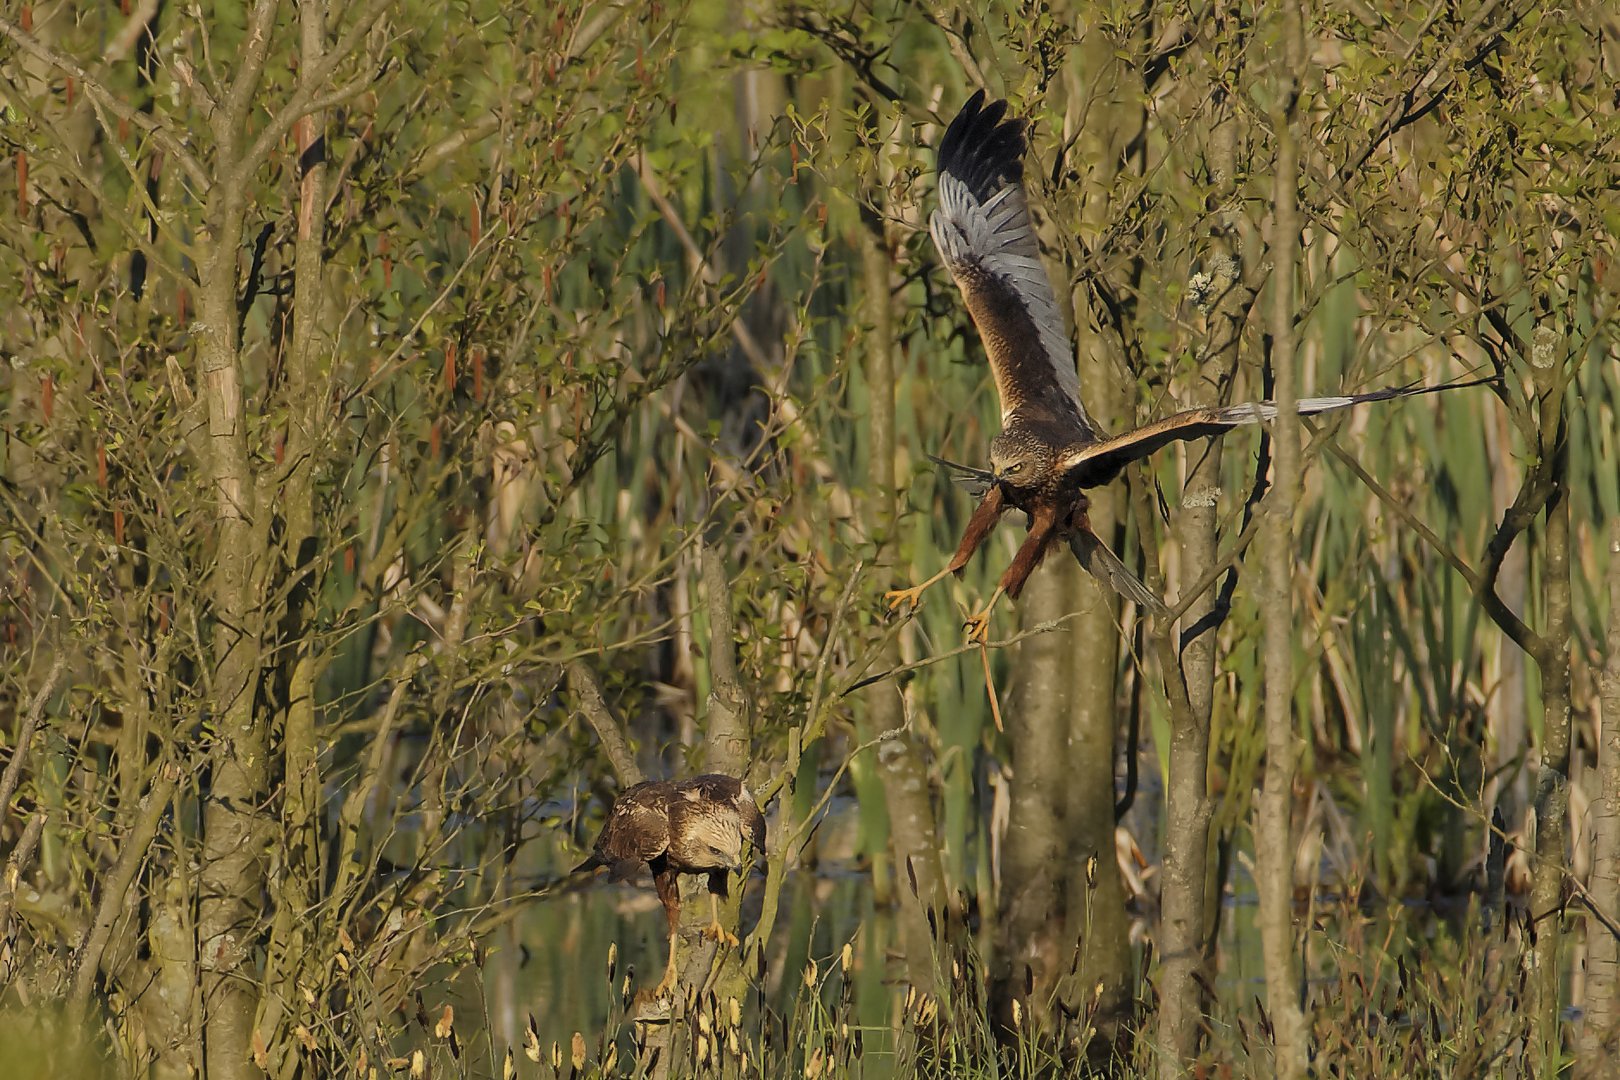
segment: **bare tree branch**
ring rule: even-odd
[[[629,743],[622,720],[616,715],[606,701],[600,682],[594,672],[581,660],[575,660],[567,666],[569,680],[587,720],[596,732],[601,746],[616,774],[622,790],[643,781],[644,777]]]
[[[55,690],[55,684],[66,667],[69,654],[61,649],[56,655],[43,683],[30,703],[16,736],[15,748],[0,780],[0,813],[6,813],[20,781],[22,771],[30,754],[33,736],[43,716],[45,708]]]
[[[103,84],[73,60],[44,44],[4,16],[0,16],[0,32],[14,40],[25,52],[73,77],[96,103],[120,119],[151,135],[156,143],[179,163],[201,192],[208,191],[213,178],[198,159],[187,149],[184,138],[148,114],[131,106],[107,90]]]

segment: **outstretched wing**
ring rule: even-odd
[[[1103,484],[1114,478],[1127,463],[1146,457],[1171,443],[1216,435],[1235,427],[1272,420],[1278,414],[1274,402],[1260,401],[1221,407],[1194,409],[1180,412],[1127,433],[1074,449],[1059,460],[1058,468],[1063,471],[1081,470],[1084,474],[1080,485],[1087,487]],[[1301,416],[1331,412],[1359,404],[1439,392],[1491,383],[1495,379],[1480,379],[1425,387],[1398,387],[1351,395],[1299,399],[1298,405]]]
[[[1008,103],[999,100],[985,107],[982,89],[971,97],[945,131],[938,150],[938,207],[931,216],[930,231],[940,255],[956,282],[983,341],[999,393],[1004,428],[1016,416],[1026,420],[1058,420],[1080,427],[1077,438],[1098,438],[1099,430],[1083,409],[1076,366],[1049,277],[1041,261],[1022,186],[1022,158],[1026,148],[1025,120],[1005,118]]]

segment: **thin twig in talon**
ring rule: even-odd
[[[997,693],[992,675],[988,646],[981,644],[979,648],[992,716],[997,731],[1003,733],[1005,731]]]

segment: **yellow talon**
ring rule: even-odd
[[[991,614],[1005,591],[1003,587],[998,587],[989,601],[982,610],[969,616],[963,625],[968,631],[968,643],[983,646],[987,644],[988,636],[988,625]]]
[[[914,586],[909,588],[887,591],[885,595],[890,612],[897,612],[909,607],[913,609],[919,606],[922,594],[926,586]]]
[[[740,942],[736,935],[727,930],[717,919],[700,929],[700,936],[714,941],[718,944],[725,944],[736,948]]]
[[[988,638],[989,610],[969,616],[964,625],[968,631],[967,638],[969,644],[986,645]]]
[[[922,594],[929,588],[953,572],[948,565],[947,567],[921,583],[912,587],[887,591],[885,595],[890,611],[895,612],[907,607],[914,609],[919,606]]]

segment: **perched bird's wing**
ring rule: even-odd
[[[1093,486],[1111,481],[1128,462],[1144,458],[1171,443],[1216,435],[1235,427],[1273,420],[1277,414],[1275,403],[1263,401],[1183,411],[1124,434],[1072,449],[1059,458],[1058,469],[1064,472],[1082,469],[1085,475],[1084,486]],[[1495,379],[1481,379],[1424,387],[1398,387],[1352,395],[1298,399],[1300,415],[1312,415],[1330,412],[1359,404],[1444,391],[1491,383]]]
[[[745,788],[737,801],[742,820],[743,829],[756,855],[763,858],[766,850],[766,822],[751,792]]]
[[[994,472],[953,462],[931,455],[925,455],[941,469],[951,481],[966,490],[975,497],[983,496],[995,482]]]
[[[670,834],[669,801],[673,785],[665,781],[649,781],[630,787],[618,797],[596,842],[592,856],[574,870],[579,871],[607,865],[613,878],[620,880],[633,876],[643,864],[654,860],[668,849]]]
[[[930,231],[940,256],[958,285],[986,349],[1001,402],[1003,427],[1013,418],[1059,420],[1080,427],[1082,437],[1097,438],[1100,431],[1083,409],[1075,361],[1047,272],[1040,259],[1022,186],[1022,158],[1026,148],[1024,120],[1004,119],[1008,104],[1002,100],[985,106],[983,90],[972,96],[945,131],[938,150],[938,207],[931,216]]]
[[[1088,529],[1082,529],[1070,535],[1069,545],[1078,562],[1100,581],[1156,616],[1162,616],[1168,613],[1166,604],[1132,573],[1105,544]]]

